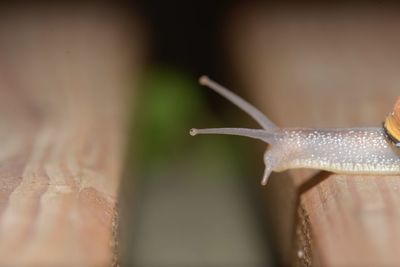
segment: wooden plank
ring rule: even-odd
[[[233,71],[238,74],[243,85],[250,90],[250,101],[256,104],[280,126],[317,127],[351,127],[380,125],[399,95],[400,73],[400,53],[398,49],[400,43],[398,7],[381,7],[341,4],[326,6],[314,6],[241,6],[234,12],[228,32],[228,48],[235,66]],[[265,190],[267,207],[281,264],[307,266],[313,265],[334,266],[399,266],[400,232],[399,195],[400,177],[349,176],[306,170],[295,170],[273,176]]]
[[[129,31],[125,21],[116,10],[88,5],[52,6],[16,6],[3,7],[0,16],[0,213],[0,266],[110,266],[115,259],[116,201],[126,139],[125,130],[126,123],[125,108],[126,90],[131,79],[129,64],[131,58],[139,47],[132,44],[127,37],[135,34]],[[134,60],[133,66],[139,62]]]

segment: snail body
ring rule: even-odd
[[[338,173],[372,175],[391,175],[400,174],[400,150],[397,146],[400,135],[396,136],[397,130],[393,117],[397,114],[396,110],[388,116],[383,127],[359,128],[279,128],[258,110],[247,102],[220,85],[205,77],[201,77],[200,83],[209,87],[235,104],[255,119],[264,129],[226,128],[191,129],[190,134],[194,136],[198,134],[226,134],[242,136],[259,139],[268,144],[264,157],[265,168],[262,181],[262,185],[266,184],[272,171],[279,172],[296,168],[304,168],[319,169]]]

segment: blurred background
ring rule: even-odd
[[[122,218],[121,231],[122,265],[147,266],[271,266],[272,258],[268,242],[265,219],[262,211],[261,188],[259,184],[263,169],[262,154],[265,146],[253,140],[222,136],[190,137],[188,132],[191,127],[204,127],[241,126],[256,127],[255,123],[231,104],[207,89],[198,85],[200,75],[206,74],[241,93],[237,79],[232,78],[232,69],[228,63],[224,32],[230,12],[236,5],[235,1],[142,1],[135,5],[145,24],[147,36],[147,60],[134,101],[132,124],[132,146],[122,191]]]
[[[110,245],[118,252],[121,266],[161,267],[309,266],[319,260],[311,257],[310,233],[306,232],[307,240],[300,240],[297,234],[309,226],[299,225],[298,216],[302,179],[293,179],[293,172],[273,174],[267,187],[259,186],[264,167],[262,157],[267,145],[255,140],[232,136],[189,136],[189,128],[228,127],[259,128],[254,121],[228,101],[204,87],[198,86],[198,78],[205,74],[229,88],[256,106],[281,127],[351,127],[380,125],[397,97],[400,80],[400,28],[399,6],[381,1],[308,1],[300,3],[287,1],[161,1],[147,0],[115,3],[108,2],[55,5],[47,10],[45,2],[36,9],[19,9],[19,3],[4,6],[0,11],[0,44],[1,70],[9,80],[4,82],[9,86],[25,88],[39,108],[37,112],[53,115],[53,107],[62,118],[67,112],[72,126],[77,118],[83,119],[82,125],[92,124],[98,127],[84,130],[89,141],[99,136],[107,140],[101,151],[109,156],[105,169],[103,177],[117,177],[120,149],[114,149],[123,143],[121,125],[120,107],[112,106],[124,97],[128,102],[129,136],[125,151],[124,172],[119,189],[119,241]],[[107,179],[105,192],[114,195],[119,181]],[[128,98],[121,91],[127,74],[130,78]],[[4,99],[0,108],[7,105],[8,112],[14,112],[14,103]],[[20,91],[3,90],[17,100]],[[71,239],[70,250],[76,252],[75,241]],[[91,119],[93,109],[98,120],[96,125]],[[88,148],[99,147],[88,141]],[[61,102],[70,109],[59,108]],[[104,117],[110,125],[102,125]],[[110,138],[106,139],[107,130],[111,131]],[[83,149],[78,141],[76,150]],[[66,85],[56,91],[60,84]]]

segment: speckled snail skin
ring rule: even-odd
[[[384,127],[368,128],[328,128],[324,129],[312,128],[279,128],[257,109],[241,98],[207,77],[203,76],[199,79],[199,83],[208,87],[232,102],[247,113],[261,125],[263,129],[227,128],[191,129],[189,133],[193,136],[199,134],[223,134],[244,136],[261,140],[268,144],[264,157],[265,169],[261,184],[265,186],[272,171],[279,172],[289,169],[298,168],[305,168],[320,169],[337,173],[373,175],[391,175],[400,174],[400,151],[398,147],[400,143],[400,120],[398,114],[400,114],[400,100],[396,105],[394,110],[385,121]]]

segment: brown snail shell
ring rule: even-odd
[[[395,145],[400,147],[400,99],[399,97],[395,104],[392,112],[386,118],[383,126],[386,133],[390,141],[394,143]]]

